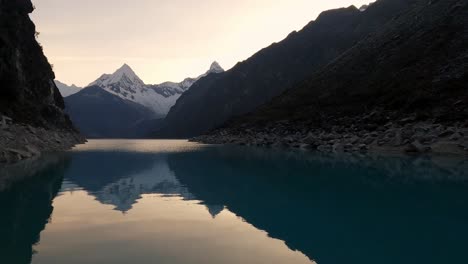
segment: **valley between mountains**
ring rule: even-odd
[[[196,78],[188,78],[180,83],[166,83],[159,85],[147,85],[126,65],[111,75],[105,74],[82,91],[65,99],[71,119],[89,137],[135,137],[188,138],[207,143],[237,144],[270,147],[288,147],[339,152],[393,151],[411,153],[426,153],[435,152],[465,154],[468,150],[467,73],[467,2],[459,0],[436,1],[408,0],[380,0],[360,8],[352,6],[324,12],[298,32],[293,32],[280,42],[272,44],[226,71],[214,62],[208,72]]]
[[[414,264],[467,263],[468,215],[468,0],[368,0],[354,0],[198,1],[176,0],[94,1],[56,0],[0,0],[0,209],[0,264],[63,263],[151,264],[155,263],[254,264]],[[335,3],[343,6],[317,14]],[[151,84],[170,77],[179,76],[173,81]]]
[[[49,63],[35,37],[34,25],[28,16],[34,9],[30,1],[14,2],[2,1],[1,39],[0,53],[4,59],[0,63],[1,103],[0,108],[2,133],[0,159],[5,162],[14,161],[37,155],[43,151],[66,149],[89,138],[191,138],[196,142],[233,144],[340,152],[392,151],[418,154],[437,153],[468,154],[468,2],[464,0],[380,0],[359,8],[352,6],[325,11],[298,31],[292,32],[282,40],[259,51],[226,71],[216,62],[195,77],[189,77],[179,82],[166,82],[159,84],[147,84],[126,64],[111,74],[104,74],[84,88],[57,81]],[[8,26],[12,23],[18,24],[16,31]],[[16,134],[27,140],[26,145]]]
[[[221,73],[225,71],[217,62],[213,62],[206,72],[195,78],[187,78],[180,82],[166,82],[155,85],[146,85],[126,63],[112,74],[104,74],[96,80],[83,89],[65,85],[56,80],[57,85],[63,94],[69,93],[69,96],[65,97],[66,110],[77,127],[89,138],[148,138],[155,134],[160,124],[171,108],[181,96],[185,92],[197,81],[209,75]]]

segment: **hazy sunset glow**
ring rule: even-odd
[[[57,79],[69,84],[86,85],[104,73],[111,72],[127,62],[146,83],[157,83],[170,80],[179,81],[188,76],[195,76],[207,70],[211,62],[216,60],[227,70],[238,62],[246,59],[260,49],[281,40],[294,30],[298,30],[315,18],[323,10],[354,5],[358,7],[369,2],[369,0],[242,0],[203,0],[199,1],[187,0],[79,0],[38,0],[34,2],[36,9],[32,17],[40,34],[39,39],[49,60],[53,64]]]

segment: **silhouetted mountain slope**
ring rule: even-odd
[[[60,109],[64,107],[63,100],[58,90],[53,82],[54,76],[52,69],[35,38],[35,27],[28,14],[34,10],[31,1],[13,1],[1,0],[0,5],[0,107],[0,112],[18,121],[40,126],[56,126],[70,128],[71,124]]]
[[[255,112],[231,122],[223,133],[245,137],[250,134],[244,130],[249,128],[254,139],[260,133],[274,134],[283,137],[291,136],[290,141],[298,145],[306,142],[314,147],[337,144],[333,140],[338,140],[344,145],[349,144],[360,145],[364,149],[371,145],[403,146],[412,143],[408,151],[423,151],[440,147],[439,139],[448,139],[452,145],[468,151],[467,139],[468,133],[467,127],[468,79],[467,71],[468,61],[468,2],[463,0],[425,1],[421,0],[377,32],[364,39],[333,62],[316,73],[293,89],[286,92]],[[342,139],[344,135],[349,138],[357,137],[353,142]],[[379,7],[377,2],[368,9]]]
[[[54,82],[54,74],[50,65],[35,37],[36,29],[28,14],[34,10],[31,0],[0,0],[0,162],[13,162],[33,156],[39,155],[40,151],[47,150],[65,149],[81,141],[70,120],[63,110],[64,102]],[[32,129],[26,129],[28,125]]]
[[[85,136],[92,138],[113,138],[120,137],[124,138],[139,137],[146,131],[139,131],[140,123],[145,120],[152,119],[154,115],[151,110],[141,105],[128,100],[123,99],[96,86],[92,86],[84,89],[75,94],[65,98],[66,106],[66,110],[70,115],[72,120]]]
[[[442,1],[420,1],[418,6],[390,23],[382,30],[361,42],[338,59],[308,80],[276,99],[258,113],[263,113],[267,116],[271,113],[277,118],[289,117],[311,121],[319,113],[326,115],[331,112],[343,114],[359,114],[376,107],[386,107],[396,110],[412,112],[416,110],[427,111],[428,116],[436,115],[440,107],[450,107],[452,118],[463,119],[466,115],[465,109],[452,107],[455,102],[464,99],[465,107],[468,88],[466,67],[468,62],[468,20],[467,1],[455,0],[446,0]]]
[[[353,6],[325,12],[299,32],[293,32],[284,40],[260,51],[247,60],[238,64],[232,69],[224,73],[210,76],[202,79],[193,85],[191,89],[182,96],[168,114],[159,136],[185,137],[199,134],[220,125],[230,118],[250,111],[299,82],[321,67],[329,63],[370,33],[379,29],[393,17],[409,7],[416,0],[381,0],[362,12]]]

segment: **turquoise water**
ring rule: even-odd
[[[420,157],[333,155],[233,147],[205,146],[181,141],[131,140],[94,140],[67,153],[46,156],[39,160],[0,170],[0,263],[72,263],[317,263],[321,264],[354,263],[368,264],[403,263],[468,263],[468,161],[460,157]]]

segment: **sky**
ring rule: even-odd
[[[167,81],[180,81],[187,77],[195,77],[205,72],[213,61],[217,61],[226,69],[233,67],[237,62],[245,60],[261,49],[281,40],[294,30],[299,30],[325,10],[353,5],[359,7],[372,1],[369,0],[206,0],[33,0],[36,10],[31,16],[40,34],[38,38],[56,74],[56,79],[66,83],[86,86],[104,73],[111,73],[125,63],[129,64],[142,80],[149,84],[155,84]]]

